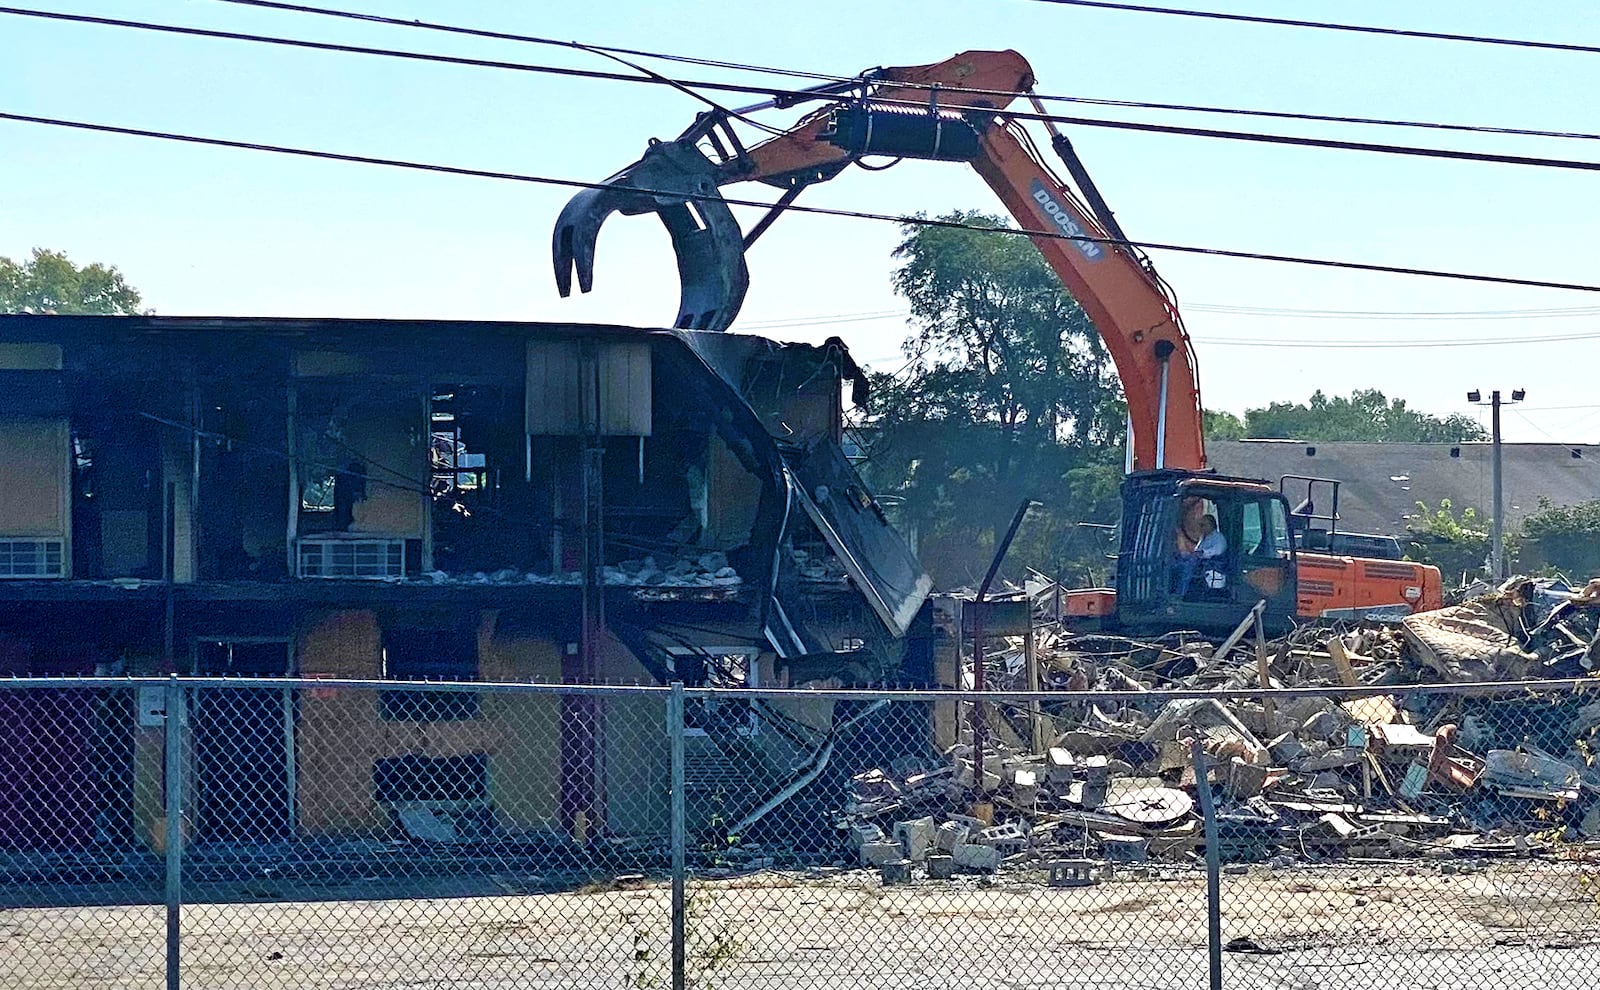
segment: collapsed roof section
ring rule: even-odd
[[[855,404],[867,401],[867,379],[839,338],[831,338],[822,345],[784,344],[758,337],[720,333],[673,331],[761,423],[770,449],[778,457],[779,477],[787,508],[776,546],[790,544],[795,509],[804,514],[891,636],[904,637],[933,584],[901,535],[896,532],[839,446],[839,385],[849,380]],[[768,637],[781,657],[816,653],[818,646],[790,627],[780,595],[774,590],[775,623],[769,622]]]

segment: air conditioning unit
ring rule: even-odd
[[[60,578],[64,576],[64,540],[57,538],[14,538],[0,537],[0,579],[43,579]]]
[[[308,537],[298,540],[298,577],[305,578],[345,579],[365,579],[378,580],[400,578],[405,575],[405,539],[361,539]]]

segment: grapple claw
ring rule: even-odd
[[[718,190],[717,168],[689,139],[653,143],[639,161],[609,178],[598,187],[580,191],[564,206],[554,230],[552,248],[556,283],[561,296],[569,296],[574,272],[581,292],[592,290],[595,247],[601,225],[613,211],[629,215],[656,213],[669,233],[677,259],[681,289],[680,308],[674,326],[681,329],[726,330],[737,316],[749,284],[741,229]]]

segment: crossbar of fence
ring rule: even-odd
[[[1127,690],[1058,690],[1028,691],[943,688],[850,688],[684,687],[686,698],[853,701],[865,698],[895,702],[974,701],[1024,703],[1034,701],[1080,702],[1125,701],[1132,697],[1149,702],[1206,699],[1224,701],[1320,699],[1350,699],[1411,694],[1428,695],[1547,694],[1600,695],[1600,678],[1589,676],[1578,678],[1469,681],[1442,683],[1407,683],[1267,688],[1168,688],[1131,692]],[[453,679],[449,680],[220,676],[179,678],[188,688],[296,688],[457,693],[463,690],[486,693],[606,696],[666,696],[672,689],[667,685],[590,684]],[[0,676],[0,691],[75,688],[130,688],[166,685],[169,677]]]

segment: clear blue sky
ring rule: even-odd
[[[548,239],[567,191],[0,123],[0,255],[20,256],[36,245],[66,250],[75,260],[116,263],[162,314],[405,316],[664,323],[676,310],[676,277],[664,235],[652,218],[615,218],[602,236],[595,294],[561,301],[551,279]],[[816,0],[809,9],[745,2],[542,2],[325,0],[331,6],[593,42],[844,74],[872,66],[934,62],[966,48],[1017,48],[1033,62],[1041,91],[1084,96],[1600,132],[1600,57],[1080,9],[1019,0]],[[648,137],[675,135],[698,109],[690,98],[660,88],[304,51],[0,16],[0,110],[595,181],[636,158]],[[1139,239],[1596,283],[1600,174],[1076,129],[1071,136],[1130,235]],[[1600,331],[1600,297],[1157,253],[1156,266],[1175,287],[1196,343],[1207,406],[1236,411],[1270,401],[1374,386],[1432,412],[1468,411],[1466,389],[1527,387],[1530,399],[1505,419],[1511,440],[1600,441],[1600,340],[1393,350],[1251,347],[1218,342],[1502,340]],[[889,282],[897,230],[887,224],[792,214],[752,250],[752,288],[739,328],[794,340],[843,335],[860,360],[895,368],[903,319],[824,321],[833,316],[900,311]],[[207,0],[18,0],[35,7],[325,40],[607,69],[607,60],[579,53],[231,6]],[[1515,5],[1494,1],[1173,0],[1174,5],[1600,44],[1600,5],[1581,0]],[[959,165],[908,163],[882,175],[855,170],[804,195],[802,203],[892,213],[999,207],[977,177]],[[1600,160],[1600,143],[1262,122],[1242,125],[1295,133]],[[1377,311],[1499,311],[1593,306],[1597,314],[1460,320],[1289,319],[1213,311],[1214,306]],[[1232,128],[1239,120],[1117,111],[1105,115]],[[677,66],[679,75],[749,81],[747,76]]]

